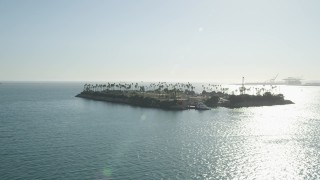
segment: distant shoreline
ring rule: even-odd
[[[310,83],[298,84],[294,84],[278,83],[263,83],[259,82],[255,83],[253,82],[251,83],[245,83],[245,85],[258,85],[256,86],[262,85],[260,86],[266,85],[264,86],[268,85],[272,85],[279,86],[277,85],[286,86],[320,86],[320,83]],[[238,83],[236,84],[232,84],[235,85],[242,85]]]

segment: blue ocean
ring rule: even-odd
[[[88,179],[92,180],[115,179],[320,179],[320,87],[292,86],[281,86],[281,91],[287,99],[291,100],[296,104],[279,106],[257,107],[230,109],[220,107],[206,111],[189,110],[181,111],[170,111],[82,99],[74,96],[83,90],[83,83],[7,83],[0,84],[0,180],[48,179],[71,180]]]

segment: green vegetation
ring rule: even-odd
[[[256,95],[241,94],[243,95],[230,95],[229,98],[231,104],[234,104],[243,102],[248,101],[253,102],[270,101],[282,101],[284,100],[284,96],[281,94],[276,95],[272,95],[270,92],[267,92],[262,95],[264,96],[259,95],[255,96]]]
[[[219,99],[221,99],[217,96],[211,96],[211,97],[205,100],[204,103],[206,105],[209,107],[217,107],[218,105]]]
[[[85,98],[104,101],[129,104],[137,106],[148,107],[152,107],[166,109],[186,109],[193,106],[199,102],[202,102],[209,107],[216,107],[221,106],[229,108],[239,107],[262,106],[292,104],[292,102],[284,99],[284,95],[272,93],[278,88],[275,86],[271,86],[268,90],[264,85],[262,88],[241,86],[240,88],[231,90],[220,85],[211,84],[207,85],[202,85],[202,93],[195,93],[195,87],[190,83],[172,83],[160,82],[158,83],[142,83],[142,85],[138,83],[116,83],[96,84],[94,85],[85,83],[83,91],[77,97]]]
[[[150,94],[146,94],[144,91],[140,92],[126,92],[117,90],[111,91],[92,91],[88,90],[90,91],[84,91],[77,95],[77,97],[82,97],[84,98],[98,100],[111,102],[122,103],[138,106],[145,107],[152,107],[164,109],[186,109],[186,106],[182,106],[181,102],[175,99],[163,99],[159,98],[159,94],[153,94],[153,96],[150,96]]]
[[[274,95],[269,92],[265,92],[262,96],[260,95],[250,95],[246,94],[236,95],[230,95],[228,99],[229,101],[228,107],[241,107],[260,106],[281,105],[288,104],[293,104],[293,102],[288,100],[284,100],[284,96],[281,94]]]

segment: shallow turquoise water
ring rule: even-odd
[[[287,98],[297,103],[293,105],[232,109],[219,108],[208,111],[187,110],[178,112],[136,107],[82,99],[73,97],[83,89],[81,83],[6,83],[0,85],[0,179],[162,179],[272,179],[320,179],[320,87],[280,87]]]

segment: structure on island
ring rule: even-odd
[[[293,102],[289,100],[285,100],[283,94],[276,94],[272,93],[273,87],[269,90],[255,88],[255,94],[249,95],[250,88],[246,88],[243,83],[241,87],[239,88],[240,94],[235,95],[234,91],[230,94],[228,93],[228,89],[220,85],[216,85],[202,86],[204,90],[200,93],[195,93],[195,87],[190,83],[170,83],[160,82],[158,83],[151,83],[147,85],[140,85],[137,83],[122,83],[90,84],[85,84],[82,92],[75,97],[78,97],[95,100],[126,104],[143,107],[148,107],[164,109],[175,110],[195,109],[202,110],[207,110],[213,107],[217,107],[219,106],[229,108],[233,108],[257,106],[267,106],[276,105],[293,104]]]

